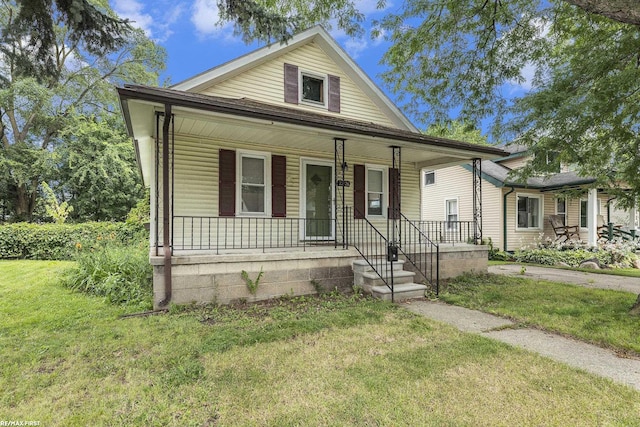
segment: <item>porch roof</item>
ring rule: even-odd
[[[583,177],[572,171],[554,174],[544,177],[532,177],[527,179],[526,182],[520,182],[509,178],[510,169],[492,161],[483,161],[481,165],[483,178],[495,185],[499,187],[507,186],[511,187],[537,189],[543,191],[552,191],[567,188],[591,184],[596,180],[591,177]],[[471,168],[464,165],[467,169]]]
[[[212,112],[301,126],[332,131],[342,134],[352,134],[386,139],[390,142],[395,141],[422,145],[435,148],[447,148],[468,159],[474,158],[491,159],[509,154],[498,147],[484,146],[431,136],[405,130],[380,125],[375,123],[353,120],[326,114],[315,113],[287,107],[260,102],[245,98],[235,99],[200,94],[170,89],[138,85],[126,85],[117,89],[119,94],[130,135],[135,136],[128,104],[130,100],[152,103],[163,108],[165,104],[203,111]]]

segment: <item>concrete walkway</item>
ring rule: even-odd
[[[640,391],[640,359],[619,357],[613,351],[562,336],[534,329],[516,328],[512,321],[478,311],[434,301],[420,300],[412,300],[402,305],[409,310],[434,320],[450,324],[465,332],[474,333],[534,352],[569,365],[632,387]],[[640,279],[606,275],[584,273],[566,270],[527,266],[525,276],[535,278],[600,288],[623,290],[640,294]],[[493,273],[515,275],[520,276],[520,265],[501,265],[489,267],[489,271]],[[637,326],[640,333],[640,318]]]

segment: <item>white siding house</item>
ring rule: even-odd
[[[529,158],[526,148],[521,146],[505,147],[511,153],[504,157],[482,162],[482,236],[485,241],[491,240],[494,247],[504,250],[515,250],[534,245],[544,239],[555,239],[556,235],[549,221],[549,215],[559,215],[567,226],[577,226],[581,240],[587,240],[589,228],[588,217],[589,198],[593,196],[593,208],[600,227],[610,222],[615,225],[634,230],[638,227],[638,215],[635,209],[630,211],[617,208],[614,200],[602,191],[589,195],[586,188],[596,180],[578,176],[568,168],[564,168],[561,173],[542,178],[530,178],[525,184],[509,177],[510,172],[525,165]],[[471,182],[471,166],[465,165],[447,167],[433,171],[434,178],[423,180],[422,189],[421,217],[423,222],[446,221],[446,202],[452,199],[458,199],[459,222],[471,221],[473,217],[469,208],[473,193],[471,185],[463,186],[455,183]]]

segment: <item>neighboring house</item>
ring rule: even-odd
[[[320,26],[295,35],[287,44],[272,44],[167,88],[127,85],[118,89],[125,122],[134,141],[144,183],[151,189],[151,262],[154,266],[154,306],[159,307],[171,302],[214,301],[224,303],[243,298],[260,299],[281,295],[314,293],[318,286],[344,288],[357,283],[372,289],[380,283],[368,276],[375,273],[389,286],[391,271],[386,259],[388,245],[417,270],[431,282],[466,269],[481,269],[486,247],[453,248],[475,258],[464,267],[452,262],[450,271],[442,259],[447,250],[436,247],[411,222],[420,218],[420,171],[427,167],[505,156],[502,150],[422,135]],[[395,273],[396,292],[405,272]],[[259,286],[253,295],[247,291],[251,284]]]
[[[531,178],[525,183],[518,182],[509,177],[510,172],[525,165],[530,156],[525,146],[509,145],[504,148],[510,155],[500,158],[481,162],[481,175],[485,184],[482,188],[482,235],[485,240],[491,238],[494,247],[506,250],[514,250],[537,243],[542,238],[555,239],[556,235],[549,221],[549,215],[559,215],[566,226],[578,226],[580,238],[588,242],[590,225],[596,234],[591,218],[597,227],[609,222],[630,229],[638,228],[638,217],[636,209],[628,210],[616,209],[615,200],[602,191],[585,190],[596,180],[579,176],[568,168],[564,168],[559,173],[543,177]],[[451,222],[450,229],[464,228],[465,222],[472,218],[472,208],[473,190],[471,186],[460,186],[455,183],[469,182],[472,174],[469,164],[438,169],[423,170],[422,215],[423,227],[427,228],[430,221],[446,221],[461,220],[460,224]],[[581,196],[576,196],[583,187],[584,191]],[[589,215],[590,208],[594,215]]]

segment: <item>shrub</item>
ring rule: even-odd
[[[636,247],[634,243],[624,242],[601,242],[597,247],[590,247],[586,243],[577,241],[571,241],[564,243],[554,243],[550,244],[547,242],[541,243],[538,248],[518,250],[513,255],[513,259],[518,262],[532,263],[546,265],[556,265],[560,263],[564,263],[572,267],[577,267],[586,260],[597,259],[600,264],[612,267],[619,267],[626,268],[634,266],[634,262],[638,257],[635,252]]]
[[[108,222],[90,222],[78,224],[43,224],[21,223],[9,224],[0,226],[0,259],[12,259],[10,258],[49,260],[70,260],[79,252],[95,249],[103,241],[109,241],[120,245],[134,243],[147,240],[147,234],[143,227],[137,224],[131,224]]]
[[[115,304],[133,305],[142,310],[152,309],[152,268],[148,261],[149,250],[145,242],[140,244],[123,246],[116,244],[106,244],[91,251],[79,252],[76,257],[77,265],[65,272],[62,281],[66,287],[91,295],[105,297],[108,302]]]

